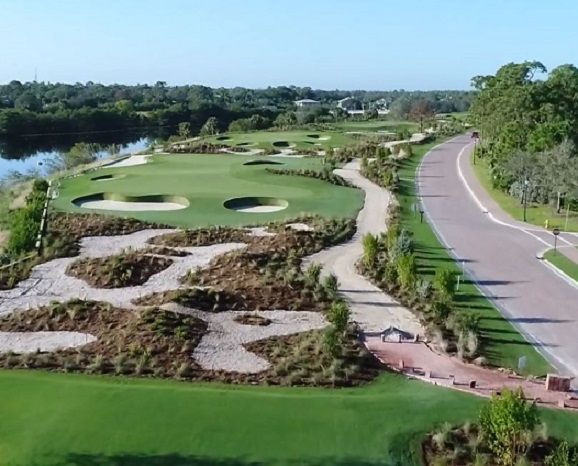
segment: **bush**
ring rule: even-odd
[[[433,283],[433,287],[436,295],[440,300],[445,301],[451,302],[453,300],[455,293],[456,281],[454,272],[448,269],[442,268],[437,268],[434,276]]]
[[[524,456],[531,444],[533,434],[539,422],[537,407],[533,404],[526,402],[523,390],[511,391],[505,388],[500,396],[493,395],[491,401],[482,408],[479,418],[479,424],[483,438],[500,463],[507,466],[512,466]]]
[[[333,325],[338,333],[342,333],[346,330],[350,315],[350,311],[347,305],[343,302],[334,302],[329,311],[328,319]]]
[[[35,180],[31,191],[26,200],[26,205],[21,209],[11,212],[9,224],[10,235],[7,247],[8,253],[12,255],[19,255],[23,253],[31,251],[35,246],[37,236],[39,232],[42,215],[46,198],[46,191],[48,187],[48,183],[44,180]]]
[[[414,254],[401,254],[397,260],[397,266],[398,280],[399,284],[403,290],[409,291],[414,289],[417,278],[417,268]]]
[[[379,250],[379,244],[378,240],[376,236],[370,233],[364,235],[362,240],[363,252],[363,262],[366,267],[370,267],[374,265],[376,261]]]
[[[414,250],[413,240],[410,232],[404,228],[401,231],[397,240],[397,248],[401,254],[412,254]]]

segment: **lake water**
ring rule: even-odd
[[[47,169],[47,161],[59,153],[69,151],[74,144],[81,142],[99,144],[104,150],[99,154],[100,158],[110,156],[105,148],[115,145],[120,154],[128,154],[144,150],[156,140],[161,139],[166,139],[168,135],[155,130],[147,132],[111,132],[100,134],[88,133],[71,135],[38,137],[24,137],[16,139],[0,139],[0,179],[15,171],[23,174],[37,171],[41,174],[45,174]]]

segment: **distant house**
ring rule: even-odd
[[[301,99],[303,100],[298,100],[294,102],[297,107],[304,108],[318,107],[321,106],[321,102],[319,101],[314,100],[310,99]]]
[[[359,110],[361,108],[361,104],[358,99],[357,99],[353,97],[347,97],[343,99],[342,99],[337,102],[337,107],[347,111]]]

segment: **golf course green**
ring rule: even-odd
[[[237,133],[227,133],[203,139],[210,143],[244,147],[247,149],[295,149],[321,150],[331,147],[341,147],[354,141],[350,136],[341,132],[333,131],[257,131],[259,132]]]
[[[59,195],[52,205],[57,209],[72,212],[93,212],[132,217],[142,220],[184,227],[197,227],[213,225],[246,225],[298,217],[302,214],[317,214],[329,217],[355,217],[363,202],[363,192],[353,188],[336,186],[327,182],[307,177],[270,174],[266,168],[322,170],[322,160],[318,158],[264,157],[254,156],[170,154],[150,156],[146,164],[105,168],[84,175],[63,180],[59,189]],[[141,211],[111,210],[101,207],[97,210],[82,207],[83,202],[89,200],[108,200],[128,204],[135,201],[144,201],[150,209],[162,208],[163,201],[170,203],[169,210],[145,210]],[[230,205],[239,205],[231,201],[239,198],[244,199],[265,200],[270,199],[275,208],[267,210],[267,203],[260,209],[236,210]]]

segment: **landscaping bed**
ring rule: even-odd
[[[66,271],[67,275],[84,280],[91,286],[95,288],[117,288],[141,285],[147,281],[150,277],[168,268],[174,262],[166,257],[154,256],[140,253],[142,252],[129,251],[119,255],[99,258],[86,258],[80,259],[70,264]]]

